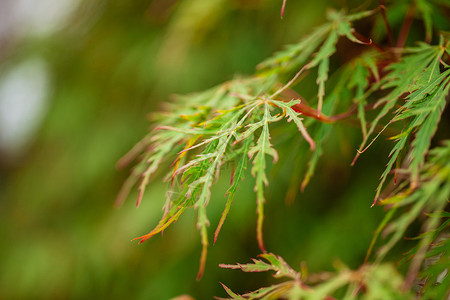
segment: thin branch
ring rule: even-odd
[[[292,85],[298,78],[303,72],[304,71],[309,68],[310,63],[304,65],[290,81],[284,86],[278,90],[273,94],[268,98],[273,98],[281,93]]]
[[[409,6],[404,20],[399,34],[396,46],[398,48],[403,48],[406,42],[412,23],[414,19],[415,11],[415,7],[412,1]]]
[[[286,98],[286,100],[287,102],[293,99],[300,99],[302,104],[303,102],[305,105],[309,105],[309,102],[301,95],[296,91],[292,89],[287,89],[281,93],[280,96]],[[280,87],[282,86],[280,83]]]
[[[379,0],[381,14],[386,28],[386,32],[388,40],[389,46],[392,47],[394,46],[394,36],[392,30],[392,29],[387,18],[386,11],[387,9],[385,5],[385,1],[383,0]]]
[[[386,49],[385,49],[381,46],[375,42],[371,39],[367,37],[362,34],[355,31],[351,32],[354,36],[356,38],[364,44],[372,47],[379,52],[384,53],[386,52]]]
[[[348,111],[332,116],[327,116],[323,114],[322,113],[319,117],[317,114],[317,110],[306,105],[301,103],[299,103],[292,106],[293,110],[302,114],[306,116],[311,117],[319,121],[321,121],[325,123],[334,123],[340,120],[348,118],[356,114],[357,112],[357,105],[353,104],[349,109]],[[374,105],[372,104],[367,104],[365,107],[365,111],[374,109]]]

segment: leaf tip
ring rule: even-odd
[[[140,189],[136,203],[136,205],[137,209],[140,205],[141,201],[143,197],[144,191],[143,189]]]
[[[283,19],[285,10],[286,2],[286,0],[283,0],[281,11],[280,15],[281,19]]]
[[[377,197],[375,198],[374,199],[370,207],[371,208],[373,208],[376,204],[378,202],[378,198]]]
[[[196,279],[198,281],[200,281],[203,276],[205,268],[207,255],[207,249],[208,245],[206,244],[205,243],[202,247],[202,251],[200,260],[200,264],[198,273]]]

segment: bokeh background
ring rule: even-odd
[[[219,269],[218,263],[247,262],[258,254],[255,235],[256,212],[252,178],[243,183],[216,244],[210,247],[204,279],[195,282],[201,248],[193,212],[188,212],[164,233],[140,245],[129,240],[148,232],[161,217],[167,183],[162,182],[162,172],[155,176],[139,208],[135,208],[136,190],[120,209],[114,208],[114,200],[130,169],[116,170],[116,163],[149,129],[148,113],[156,111],[175,94],[199,91],[233,78],[237,74],[252,74],[259,62],[284,45],[298,41],[307,32],[324,21],[327,7],[355,7],[359,1],[318,0],[312,1],[288,1],[284,20],[280,19],[281,0],[143,0],[135,1],[113,0],[1,0],[0,8],[0,299],[169,299],[186,293],[199,300],[226,295],[219,283],[223,282],[235,291],[243,292],[275,282],[269,274],[244,274],[237,271]],[[281,255],[297,270],[303,260],[311,272],[333,270],[333,264],[337,259],[354,268],[362,263],[373,231],[383,215],[382,208],[369,209],[378,177],[382,171],[389,150],[380,142],[352,168],[348,167],[361,137],[357,127],[343,124],[336,127],[313,179],[304,193],[298,192],[307,158],[288,147],[280,148],[281,160],[270,174],[271,184],[267,191],[265,237],[268,250]],[[218,182],[208,211],[211,222],[211,235],[220,217],[228,182],[224,179]],[[341,48],[334,64],[349,58]],[[315,93],[313,84],[301,94]]]

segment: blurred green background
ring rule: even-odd
[[[149,130],[148,113],[159,110],[161,102],[169,100],[171,94],[199,91],[233,78],[237,74],[252,74],[259,62],[284,45],[298,41],[300,37],[325,20],[326,7],[355,7],[351,2],[342,0],[288,1],[284,20],[280,19],[281,1],[257,0],[152,0],[138,1],[64,0],[26,1],[5,0],[0,3],[0,265],[0,299],[168,299],[185,293],[202,300],[225,295],[219,281],[238,292],[243,292],[274,282],[269,274],[248,274],[218,268],[219,263],[247,262],[258,254],[255,235],[256,212],[251,176],[242,185],[216,245],[210,247],[204,279],[195,282],[201,248],[193,212],[188,212],[164,233],[140,245],[129,240],[148,232],[161,217],[167,183],[162,182],[161,172],[149,187],[139,209],[135,208],[136,190],[121,209],[113,208],[114,200],[130,170],[116,170],[115,163]],[[275,146],[280,148],[281,160],[271,173],[271,184],[267,191],[265,237],[268,250],[280,255],[297,270],[305,260],[310,271],[332,270],[332,262],[337,258],[354,268],[362,263],[371,235],[383,213],[380,208],[369,209],[377,181],[387,157],[387,146],[377,145],[352,168],[348,168],[360,139],[359,128],[344,124],[336,127],[313,179],[304,193],[297,193],[307,158],[274,139]],[[217,183],[209,212],[211,238],[224,206],[228,178]],[[295,202],[286,204],[286,190],[294,190]],[[314,85],[303,94],[315,93]]]

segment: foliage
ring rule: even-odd
[[[254,177],[257,214],[256,236],[264,261],[255,259],[251,265],[221,265],[226,268],[240,269],[246,272],[276,271],[275,277],[289,280],[239,296],[224,286],[231,299],[330,299],[340,296],[344,299],[408,299],[415,291],[426,299],[431,296],[443,299],[448,295],[448,237],[445,233],[449,225],[447,208],[450,191],[450,142],[432,140],[439,128],[450,89],[450,42],[448,34],[441,32],[438,38],[431,39],[436,27],[432,22],[430,11],[449,6],[439,2],[411,1],[395,45],[388,14],[390,7],[382,5],[373,9],[351,13],[329,10],[327,23],[317,28],[299,42],[289,46],[258,65],[258,71],[252,76],[238,77],[201,93],[178,97],[168,105],[163,113],[153,114],[154,126],[149,134],[124,157],[120,164],[125,165],[138,156],[139,161],[116,200],[120,206],[134,184],[139,181],[138,207],[151,178],[164,164],[171,163],[165,178],[170,184],[163,216],[154,229],[137,239],[143,242],[162,232],[191,208],[197,209],[197,224],[201,237],[202,249],[198,279],[203,275],[209,243],[207,207],[214,199],[211,187],[226,170],[231,170],[231,183],[226,194],[226,204],[213,236],[216,241],[243,179],[250,173]],[[306,158],[308,165],[301,185],[302,191],[311,179],[332,130],[338,123],[357,121],[361,130],[362,141],[353,162],[389,129],[397,133],[389,135],[394,144],[385,169],[381,176],[372,206],[378,204],[387,207],[386,216],[376,231],[364,264],[355,271],[341,265],[335,274],[308,276],[294,271],[281,257],[268,253],[263,240],[264,205],[266,201],[265,188],[271,182],[268,173],[272,165],[282,159],[274,146],[284,139],[296,139],[311,149],[295,154]],[[407,235],[407,230],[414,222],[422,223],[417,245],[404,256],[403,264],[407,270],[403,276],[386,257],[389,251]],[[346,38],[360,52],[337,68],[332,64],[339,45]],[[416,10],[425,27],[424,40],[404,47]],[[374,32],[374,41],[357,32],[355,24],[360,21],[385,23],[385,33]],[[317,87],[316,95],[308,101],[293,89],[296,84],[301,95],[309,72],[314,74]],[[381,233],[390,238],[377,252],[375,261],[370,262],[371,254]],[[395,175],[392,183],[382,190],[391,172]],[[392,3],[392,12],[399,8]],[[282,15],[286,4],[284,0]]]
[[[252,292],[247,293],[241,296],[234,293],[224,285],[225,289],[230,297],[226,299],[288,299],[292,300],[299,299],[335,299],[327,295],[335,294],[335,292],[346,288],[340,299],[354,299],[363,289],[365,299],[406,299],[411,297],[410,293],[401,290],[402,281],[400,275],[399,277],[392,265],[387,264],[375,265],[366,264],[354,271],[350,269],[341,263],[336,263],[338,269],[336,273],[327,273],[307,275],[307,271],[304,267],[303,273],[296,272],[280,257],[270,253],[266,253],[259,256],[268,261],[268,263],[253,258],[253,264],[221,265],[222,268],[239,269],[245,272],[256,272],[275,271],[274,277],[279,278],[286,278],[290,279],[281,283]],[[397,275],[392,278],[393,273]]]
[[[430,160],[423,170],[422,183],[418,191],[397,191],[396,195],[383,200],[382,204],[392,206],[377,231],[376,238],[383,228],[389,229],[385,234],[392,235],[387,243],[378,249],[377,260],[373,263],[366,263],[357,270],[351,270],[340,262],[336,264],[338,272],[334,273],[313,274],[309,275],[304,267],[301,273],[296,272],[280,257],[270,253],[264,253],[259,256],[269,262],[253,259],[253,263],[232,265],[221,264],[221,268],[240,269],[245,272],[258,272],[275,271],[275,278],[289,278],[281,283],[241,295],[236,294],[224,285],[224,287],[231,299],[335,299],[328,295],[339,295],[339,299],[356,299],[361,294],[361,299],[409,299],[413,297],[409,289],[405,289],[405,284],[411,287],[414,283],[418,285],[419,295],[424,299],[445,299],[448,295],[449,278],[447,274],[450,265],[448,253],[449,249],[448,229],[450,213],[442,211],[448,203],[448,198],[450,194],[450,141],[446,141],[443,146],[433,149],[430,154]],[[391,264],[382,262],[385,255],[404,235],[407,228],[422,212],[431,212],[424,223],[424,232],[418,237],[419,243],[408,253],[406,258],[410,261],[408,274],[405,280]],[[397,210],[411,206],[396,219],[391,221],[392,217]],[[425,269],[419,271],[423,263]]]

